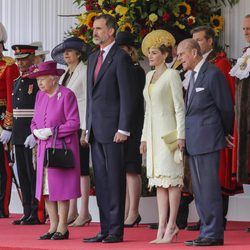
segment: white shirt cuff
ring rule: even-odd
[[[130,132],[125,131],[121,130],[118,130],[118,132],[124,135],[129,136],[130,136]]]

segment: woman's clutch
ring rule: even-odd
[[[168,147],[171,152],[174,152],[177,148],[177,131],[176,129],[172,131],[165,135],[161,137],[164,141],[165,143]]]

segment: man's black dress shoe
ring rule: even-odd
[[[19,219],[15,220],[12,221],[13,226],[14,225],[19,225],[24,221],[26,221],[29,217],[24,216]]]
[[[21,225],[34,225],[41,224],[38,218],[37,217],[33,217],[31,216],[25,220],[24,219],[21,223]]]
[[[222,239],[216,239],[204,238],[198,241],[194,241],[193,246],[219,246],[224,245],[224,240]]]
[[[102,242],[108,235],[106,234],[99,233],[95,236],[90,238],[85,238],[84,237],[83,242],[90,243]]]
[[[200,229],[200,222],[199,220],[196,224],[189,226],[187,226],[186,230],[191,231],[199,231]]]
[[[199,241],[203,238],[199,236],[197,239],[192,240],[188,240],[183,243],[187,246],[192,246],[195,244],[193,243]]]
[[[51,240],[62,240],[70,238],[69,237],[69,231],[67,230],[64,234],[60,232],[55,232],[51,238]]]
[[[153,229],[158,229],[159,224],[157,223],[152,223],[148,225],[148,228]]]
[[[111,235],[112,234],[108,235],[105,239],[102,240],[103,243],[115,243],[122,242],[123,240],[123,236]]]
[[[52,233],[46,232],[48,233],[46,233],[42,235],[37,239],[42,240],[47,240],[52,238],[52,237],[55,233],[56,232]]]

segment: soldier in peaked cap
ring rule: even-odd
[[[10,139],[11,135],[12,125],[12,94],[13,81],[19,76],[19,72],[14,60],[10,57],[6,57],[1,53],[6,50],[4,44],[7,39],[7,33],[2,23],[0,21],[0,218],[4,218],[9,216],[9,206],[11,190],[11,170],[9,164],[8,155],[8,143]]]
[[[19,180],[23,198],[23,209],[24,213],[23,217],[12,222],[15,225],[23,224],[26,225],[30,225],[39,224],[44,222],[44,210],[42,205],[42,211],[38,212],[39,203],[35,196],[36,178],[36,174],[32,159],[33,154],[32,150],[36,144],[34,136],[31,133],[30,126],[34,111],[35,100],[38,89],[37,81],[34,79],[30,79],[26,77],[29,69],[34,63],[35,50],[39,47],[30,45],[13,45],[12,47],[18,68],[21,74],[19,78],[15,80],[13,88],[13,119],[12,142],[15,147],[15,155]]]

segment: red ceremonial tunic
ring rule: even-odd
[[[13,119],[12,112],[13,114],[12,105],[12,93],[13,83],[15,79],[19,76],[19,71],[17,66],[15,63],[14,59],[13,59],[9,57],[2,57],[0,60],[0,113],[1,117],[0,121],[0,125],[5,129],[7,130],[11,130],[12,126],[12,117]]]
[[[13,59],[9,57],[5,57],[0,55],[0,125],[1,129],[10,130],[12,129],[12,89],[14,80],[19,76],[19,72],[18,68]],[[0,155],[1,159],[1,164],[0,166],[1,172],[6,174],[0,175],[1,189],[2,187],[1,194],[1,201],[0,199],[1,212],[3,212],[4,216],[9,217],[9,206],[11,191],[11,180],[12,176],[11,171],[9,164],[7,150],[7,144],[4,145],[0,142],[1,151],[4,155]]]

